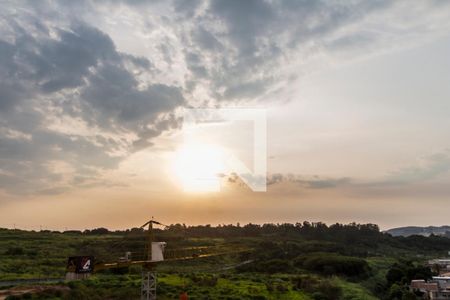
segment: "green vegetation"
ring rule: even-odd
[[[450,239],[436,236],[426,237],[394,237],[380,232],[377,226],[372,224],[326,225],[322,223],[303,223],[293,224],[266,224],[261,226],[253,224],[242,226],[226,225],[217,227],[207,226],[190,227],[179,224],[155,232],[156,239],[168,242],[167,254],[174,254],[179,249],[189,247],[211,247],[227,253],[240,248],[252,249],[246,252],[180,261],[166,262],[158,265],[158,299],[177,299],[180,293],[187,292],[191,299],[306,299],[317,300],[356,299],[414,299],[418,297],[407,290],[407,284],[413,279],[428,279],[432,274],[423,264],[428,258],[444,256],[450,248]],[[143,259],[146,239],[144,230],[135,228],[130,230],[111,232],[103,227],[88,231],[40,232],[0,229],[0,281],[36,278],[64,278],[67,257],[75,255],[95,255],[96,261],[113,262],[130,250],[134,260]],[[11,296],[7,299],[139,299],[141,267],[135,266],[128,269],[103,271],[85,280],[44,284],[19,296]]]

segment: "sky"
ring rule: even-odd
[[[377,223],[383,229],[400,226],[448,224],[450,204],[450,5],[449,1],[361,1],[267,1],[259,0],[117,1],[1,1],[0,22],[0,227],[32,229],[82,229],[102,226],[117,229],[139,226],[152,216],[163,223],[210,224],[322,221],[327,223],[342,222]],[[187,143],[183,123],[186,109],[257,109],[266,111],[266,148],[252,149],[254,126],[251,122],[215,122],[199,125],[195,142]],[[224,151],[238,157],[250,169],[254,169],[253,150],[267,152],[267,192],[254,192],[230,170],[222,168]],[[186,182],[202,172],[214,175],[221,186],[217,191],[186,190]]]

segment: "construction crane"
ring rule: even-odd
[[[141,296],[141,300],[156,300],[156,290],[157,278],[155,270],[156,264],[164,262],[186,260],[228,254],[247,252],[251,249],[237,249],[235,248],[231,251],[216,250],[211,252],[211,247],[195,247],[179,249],[179,255],[173,255],[165,258],[165,249],[167,244],[164,242],[154,242],[153,226],[156,225],[167,227],[168,226],[152,219],[140,227],[145,230],[147,226],[147,234],[146,238],[144,259],[140,260],[131,260],[131,252],[126,252],[124,257],[119,258],[116,262],[96,262],[95,256],[73,256],[68,258],[66,270],[66,280],[74,280],[87,278],[92,274],[104,270],[126,268],[132,266],[142,266]]]

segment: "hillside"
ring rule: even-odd
[[[173,225],[163,230],[156,230],[156,240],[168,242],[167,251],[184,247],[219,247],[229,250],[247,246],[249,252],[224,255],[158,264],[158,299],[176,299],[181,292],[186,291],[192,299],[416,299],[405,286],[412,279],[429,277],[432,273],[422,265],[427,259],[445,255],[450,247],[450,239],[436,236],[426,237],[421,236],[395,237],[379,231],[376,225],[370,224],[326,225],[322,223],[303,223],[293,224],[269,224],[261,225],[249,224],[244,226],[226,225],[217,227]],[[145,231],[135,228],[130,230],[113,232],[103,229],[81,232],[35,232],[16,230],[0,229],[0,288],[3,294],[15,292],[19,294],[7,299],[139,299],[140,279],[140,267],[105,271],[92,276],[88,280],[63,282],[67,257],[73,255],[94,255],[97,261],[114,262],[127,251],[131,251],[134,260],[142,257],[145,247]],[[19,279],[31,279],[54,278],[52,282],[44,284],[28,281],[22,282],[28,292],[23,295],[2,283]]]
[[[428,236],[432,234],[437,235],[447,235],[450,230],[450,226],[429,226],[425,227],[413,226],[409,226],[405,227],[400,227],[387,230],[386,233],[388,233],[392,235],[393,236],[405,236],[405,237],[413,235],[417,235]]]

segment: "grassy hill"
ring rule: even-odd
[[[432,273],[422,265],[427,259],[444,256],[450,248],[450,239],[436,236],[425,237],[421,236],[396,237],[380,232],[376,225],[368,224],[331,225],[304,222],[296,224],[275,224],[237,226],[229,225],[216,227],[173,225],[163,230],[156,230],[156,240],[168,242],[167,251],[188,247],[218,247],[229,250],[245,247],[252,251],[159,264],[157,268],[158,276],[158,299],[177,299],[180,293],[186,291],[192,299],[397,299],[416,299],[416,296],[407,291],[406,285],[412,279],[429,277]],[[101,228],[92,231],[40,232],[0,229],[0,283],[11,280],[45,278],[64,278],[67,257],[75,255],[94,255],[97,261],[114,262],[127,251],[132,252],[132,259],[142,259],[145,247],[145,231],[135,228],[130,230],[113,232]],[[136,266],[127,269],[109,270],[98,273],[83,281],[59,282],[40,284],[25,281],[23,285],[34,286],[25,293],[8,299],[139,299],[141,268]],[[4,294],[11,290],[10,286],[2,286]]]

